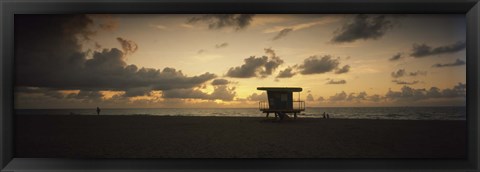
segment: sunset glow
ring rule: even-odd
[[[74,16],[36,15],[15,15],[16,103],[16,108],[87,108],[99,106],[107,108],[189,108],[258,107],[258,102],[266,98],[265,92],[255,90],[259,87],[303,87],[300,99],[305,100],[307,107],[366,106],[465,106],[466,64],[466,32],[464,15],[370,15],[282,14],[168,15],[95,15]],[[294,99],[298,99],[298,95],[294,93]]]

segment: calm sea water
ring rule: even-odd
[[[312,108],[308,108],[299,117],[319,118],[323,117],[323,112],[330,114],[330,118],[366,119],[378,119],[421,120],[466,120],[466,107],[334,107]],[[152,109],[101,109],[101,115],[147,115],[170,116],[225,116],[258,117],[266,116],[256,108],[193,108],[189,109],[181,108],[166,108]],[[15,114],[23,115],[21,114],[40,115],[46,114],[65,115],[96,115],[96,108],[90,109],[17,109]]]

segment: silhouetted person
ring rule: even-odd
[[[324,111],[323,115],[323,118],[326,118],[326,113]]]
[[[100,109],[98,106],[96,110],[97,114],[98,115],[99,115],[101,110]]]
[[[329,119],[330,118],[328,112],[326,115],[327,119]]]

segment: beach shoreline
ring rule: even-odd
[[[466,158],[466,120],[394,120],[372,119],[344,119],[300,118],[279,122],[261,117],[204,117],[182,116],[124,115],[15,115],[15,145],[16,156],[20,158]]]

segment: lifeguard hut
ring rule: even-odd
[[[263,90],[267,91],[268,102],[262,101],[259,102],[259,110],[266,114],[266,117],[268,117],[269,113],[274,113],[276,118],[278,116],[282,121],[287,115],[287,113],[293,113],[295,119],[297,118],[297,114],[305,110],[305,102],[300,100],[300,93],[303,89],[299,87],[258,87],[257,90]],[[293,100],[293,92],[299,92],[298,100],[296,101]]]

